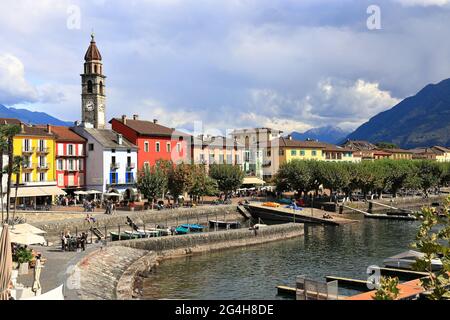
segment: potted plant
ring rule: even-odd
[[[29,263],[33,258],[32,251],[25,248],[19,248],[16,253],[14,259],[18,264],[19,266],[18,270],[20,275],[24,275],[28,274],[29,264]]]
[[[130,211],[134,211],[135,210],[135,206],[136,206],[134,202],[130,202],[129,205],[129,207]]]

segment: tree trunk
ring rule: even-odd
[[[14,208],[13,215],[13,221],[14,221],[16,213],[17,205],[17,196],[19,185],[19,183],[20,173],[16,173],[16,177],[15,192]]]
[[[7,184],[7,206],[6,210],[7,212],[7,216],[6,218],[8,222],[9,218],[10,208],[10,203],[11,183],[12,178],[13,160],[13,138],[9,136],[8,141],[8,164],[7,173],[8,177]]]
[[[4,209],[3,198],[4,194],[3,187],[3,165],[4,167],[3,158],[3,149],[0,149],[0,197],[1,215],[1,224],[3,224],[4,218]]]

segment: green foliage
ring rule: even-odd
[[[191,165],[182,163],[176,166],[175,166],[169,171],[168,182],[168,187],[170,192],[176,201],[178,201],[179,196],[183,195],[184,193],[189,191],[192,185],[193,181],[193,176],[191,168]]]
[[[217,181],[218,189],[222,192],[224,192],[227,198],[229,192],[238,189],[242,185],[244,177],[244,173],[239,166],[228,164],[214,164],[210,166],[209,173],[210,177]]]
[[[379,142],[375,144],[378,148],[385,149],[395,149],[399,148],[398,145],[394,144],[395,143],[385,142]]]
[[[13,261],[18,262],[19,264],[31,262],[33,258],[32,251],[23,247],[18,249],[13,257]]]
[[[399,293],[398,284],[399,284],[399,280],[397,277],[393,278],[389,277],[381,277],[380,280],[380,285],[375,294],[373,297],[376,300],[394,300],[398,297]]]
[[[424,289],[428,293],[427,297],[433,300],[450,299],[450,280],[449,276],[450,268],[450,214],[449,212],[450,198],[447,198],[442,215],[438,215],[435,208],[424,208],[417,215],[422,221],[415,241],[412,246],[424,254],[423,258],[417,260],[413,267],[418,271],[428,272],[428,277],[421,279],[421,284]],[[443,265],[443,269],[436,272],[432,270],[432,259],[440,258]]]
[[[361,163],[331,162],[308,160],[295,160],[281,165],[277,174],[273,179],[279,191],[296,191],[300,194],[316,190],[320,185],[332,191],[343,192],[348,196],[355,190],[359,190],[366,195],[370,192],[378,194],[391,191],[395,197],[400,189],[408,189],[421,190],[427,195],[429,188],[444,186],[450,184],[450,163],[440,163],[429,161],[403,160],[394,160],[387,159],[374,161],[365,161]]]
[[[139,173],[138,172],[137,187],[138,189],[143,196],[151,202],[156,202],[158,198],[160,198],[165,190],[167,190],[168,180],[164,165],[158,163],[151,167],[145,165]]]
[[[212,196],[218,194],[218,188],[217,181],[208,176],[206,172],[206,167],[203,165],[192,165],[192,184],[188,193],[197,199],[203,196]]]

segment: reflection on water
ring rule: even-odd
[[[304,274],[309,278],[324,281],[325,276],[332,275],[360,279],[367,279],[366,268],[370,265],[382,265],[383,259],[408,249],[415,236],[418,226],[418,222],[364,219],[359,223],[339,227],[325,226],[305,226],[305,236],[285,241],[223,251],[164,261],[145,282],[144,293],[145,298],[194,299],[283,299],[277,295],[276,286],[284,284],[294,286],[296,276]],[[351,292],[343,290],[341,294],[350,294]]]

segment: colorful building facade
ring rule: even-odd
[[[177,131],[173,128],[170,128],[160,125],[156,119],[152,121],[139,120],[138,115],[134,115],[131,120],[124,115],[119,119],[115,118],[110,121],[113,130],[123,135],[123,137],[138,147],[137,166],[137,170],[142,170],[145,165],[153,166],[157,161],[162,160],[172,161],[174,163],[191,163],[190,154],[191,136]]]

